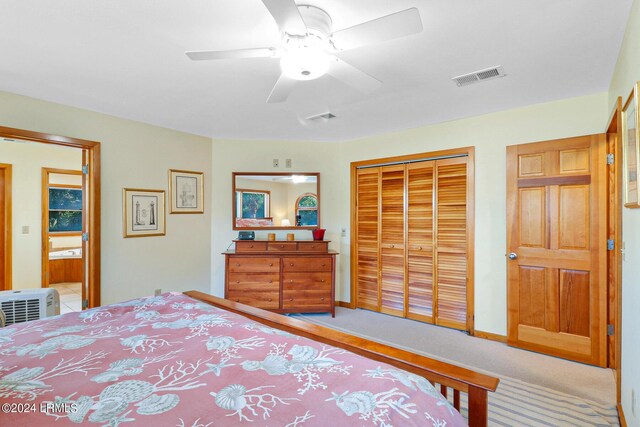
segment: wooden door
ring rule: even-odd
[[[83,203],[82,210],[82,235],[88,237],[89,226],[88,221],[89,217],[88,212],[90,204],[89,205],[88,182],[88,151],[83,149],[82,152],[82,167],[87,166],[87,173],[82,172],[82,199]],[[82,295],[81,306],[83,310],[88,307],[88,296],[89,258],[88,254],[89,250],[89,241],[83,237],[82,240],[82,271],[81,294]]]
[[[9,164],[0,164],[0,291],[11,289],[11,264],[12,260],[11,253],[11,218],[12,214],[11,193],[11,176],[12,166]]]
[[[434,233],[433,229],[434,207],[433,199],[434,195],[434,161],[424,161],[407,165],[407,258],[407,292],[406,299],[407,313],[406,317],[434,324],[434,288],[433,283],[434,275],[433,271],[434,261]]]
[[[435,233],[436,239],[435,262],[436,268],[434,272],[437,291],[436,296],[436,324],[458,329],[467,329],[467,319],[469,255],[467,242],[468,238],[468,226],[470,211],[467,206],[468,196],[468,157],[460,157],[436,161],[435,170],[436,194]]]
[[[405,165],[381,166],[380,179],[380,303],[380,312],[404,317],[405,281]]]
[[[380,174],[380,168],[369,168],[367,169],[357,169],[356,174],[357,193],[356,198],[356,215],[355,224],[358,231],[354,256],[356,257],[357,307],[372,310],[378,311],[379,307],[379,229],[378,224],[379,220]]]
[[[507,147],[508,341],[510,345],[574,360],[604,366],[606,359],[606,188],[605,134],[580,137]]]

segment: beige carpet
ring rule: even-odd
[[[495,425],[538,425],[534,422],[515,421],[514,417],[527,416],[545,411],[553,411],[554,402],[560,403],[555,409],[561,417],[569,411],[563,405],[569,405],[576,414],[584,419],[579,422],[575,419],[564,422],[543,422],[539,425],[617,425],[615,417],[615,381],[612,371],[509,347],[504,344],[468,336],[462,332],[364,310],[354,310],[338,307],[335,319],[327,314],[294,315],[298,318],[327,326],[360,336],[457,364],[501,378],[501,386],[490,403],[490,411]],[[517,400],[511,400],[518,389],[521,393]]]

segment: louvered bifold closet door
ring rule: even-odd
[[[405,283],[405,165],[395,165],[381,167],[380,251],[380,312],[400,316],[404,316]]]
[[[467,157],[461,157],[436,161],[435,173],[436,187],[436,221],[434,233],[436,237],[435,268],[437,294],[436,295],[436,324],[458,329],[466,329],[467,321],[467,210]]]
[[[379,193],[380,168],[357,169],[357,208],[356,213],[357,239],[356,243],[357,247],[357,306],[361,308],[378,311],[379,306]]]
[[[433,305],[434,301],[433,276],[434,243],[433,224],[433,207],[434,161],[426,161],[407,165],[407,224],[407,304],[407,317],[418,320],[433,323]]]

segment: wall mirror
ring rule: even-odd
[[[253,229],[314,229],[320,226],[320,173],[261,173],[233,172],[232,177],[233,210],[232,217],[234,230]]]

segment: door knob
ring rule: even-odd
[[[519,257],[518,256],[515,252],[512,252],[508,254],[508,258],[511,260],[515,260]]]

